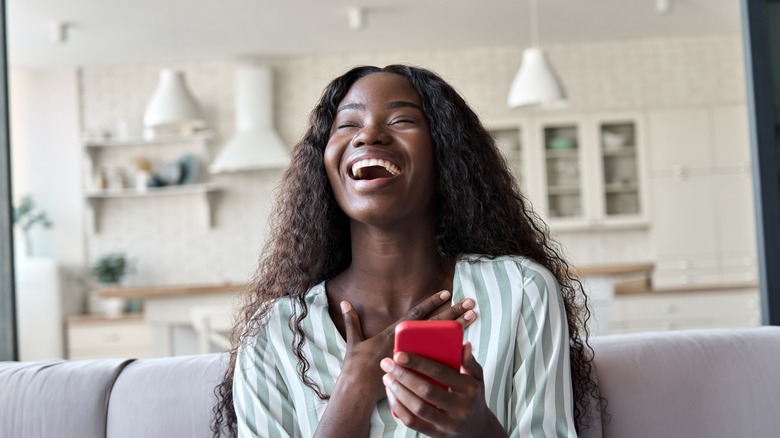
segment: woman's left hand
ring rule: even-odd
[[[384,358],[379,365],[386,373],[383,378],[390,406],[398,418],[409,427],[419,432],[432,437],[465,437],[488,436],[494,437],[507,436],[501,425],[486,405],[482,368],[472,355],[471,343],[464,343],[462,364],[460,372],[438,362],[403,352],[396,353],[393,358]],[[411,372],[413,370],[427,376],[449,387],[449,392],[435,385],[423,377]]]

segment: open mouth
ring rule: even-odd
[[[365,159],[355,162],[351,167],[351,177],[356,180],[370,180],[382,178],[391,178],[401,173],[400,167],[384,159]]]

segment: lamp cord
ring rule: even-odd
[[[530,23],[531,33],[531,37],[532,47],[539,47],[539,36],[538,21],[537,12],[538,14],[537,0],[529,0]]]

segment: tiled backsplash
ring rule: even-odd
[[[128,278],[127,284],[157,284],[243,282],[252,274],[266,232],[266,218],[280,170],[210,176],[210,180],[224,188],[214,204],[215,227],[203,227],[205,203],[200,195],[106,200],[100,210],[101,232],[87,235],[88,257],[122,249],[137,261],[137,272]],[[703,106],[745,102],[742,44],[738,36],[705,37],[545,45],[547,52],[566,86],[570,100],[569,111],[636,110],[685,106]],[[522,49],[511,47],[403,53],[275,57],[259,60],[275,67],[275,120],[281,136],[291,146],[301,135],[309,113],[327,82],[350,67],[359,64],[411,63],[435,70],[456,87],[486,120],[524,118],[530,113],[506,108],[506,93],[520,62]],[[131,130],[140,133],[140,117],[154,88],[160,68],[173,67],[185,71],[189,85],[202,106],[210,127],[217,131],[216,151],[233,130],[233,75],[236,61],[222,61],[169,65],[86,67],[81,70],[80,85],[83,132],[114,132],[120,120],[128,121]],[[654,257],[645,230],[595,234],[584,233],[560,235],[569,255],[580,265],[626,261],[646,261]]]

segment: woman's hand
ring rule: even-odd
[[[349,302],[345,301],[341,302],[341,308],[346,328],[346,337],[347,349],[341,374],[338,380],[349,379],[352,385],[371,385],[371,392],[374,397],[372,405],[386,396],[381,379],[383,373],[378,364],[381,359],[392,354],[394,342],[394,333],[396,325],[402,321],[407,320],[429,319],[434,320],[456,320],[465,328],[476,319],[476,314],[472,309],[474,305],[474,300],[466,299],[433,316],[430,315],[450,298],[450,293],[446,291],[441,291],[428,298],[414,307],[403,317],[378,334],[368,339],[364,338],[358,314]]]
[[[461,371],[456,371],[441,363],[418,356],[402,352],[396,353],[393,359],[386,357],[381,362],[381,367],[386,373],[383,378],[389,403],[397,417],[409,427],[431,437],[477,437],[488,436],[493,437],[508,436],[486,404],[482,368],[473,356],[470,343],[464,343]],[[449,387],[449,391],[440,388],[421,376],[411,371],[425,375]]]
[[[346,337],[347,349],[341,373],[338,378],[325,411],[317,427],[314,437],[368,436],[371,413],[378,401],[385,397],[382,382],[382,371],[378,364],[381,358],[391,355],[393,349],[395,325],[404,320],[417,319],[437,319],[456,320],[466,327],[476,319],[476,313],[472,309],[475,303],[469,298],[431,317],[432,313],[449,300],[450,292],[442,291],[430,297],[414,307],[402,318],[378,334],[368,339],[364,339],[358,314],[348,301],[341,302],[341,308],[346,328]]]

